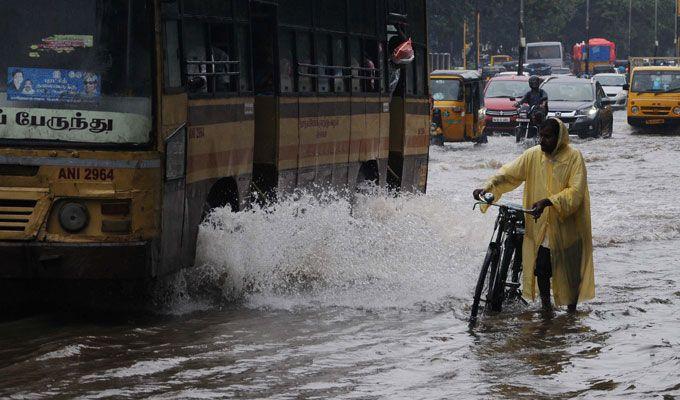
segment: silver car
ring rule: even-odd
[[[596,74],[593,78],[600,84],[607,95],[612,101],[611,106],[615,109],[624,109],[627,104],[628,92],[622,88],[627,82],[626,75],[613,73],[602,73],[600,74]]]

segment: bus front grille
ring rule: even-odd
[[[0,199],[0,232],[24,232],[28,226],[34,213],[37,202],[36,200],[14,200]]]
[[[670,113],[671,109],[670,107],[665,107],[651,106],[647,107],[643,106],[642,108],[641,106],[642,112],[643,114],[647,115],[658,116],[662,116],[667,115]]]

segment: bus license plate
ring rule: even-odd
[[[646,120],[646,124],[651,125],[655,125],[662,124],[664,123],[664,119],[648,119],[650,120]]]
[[[497,123],[506,123],[510,122],[510,117],[493,117],[492,120],[492,122]]]

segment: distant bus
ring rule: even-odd
[[[531,43],[527,43],[526,50],[526,64],[541,63],[549,65],[552,67],[563,67],[563,56],[564,52],[562,43],[558,42],[535,42]]]

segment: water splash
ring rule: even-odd
[[[469,296],[481,254],[485,248],[493,219],[471,210],[470,201],[458,207],[449,196],[403,194],[398,197],[381,191],[368,195],[359,195],[351,202],[330,192],[319,195],[306,193],[270,206],[255,208],[246,212],[234,213],[227,208],[214,210],[200,231],[197,255],[197,267],[184,272],[176,281],[183,298],[174,302],[182,308],[207,296],[228,301],[241,300],[246,306],[288,309],[299,307],[330,306],[365,308],[423,307],[423,303],[450,302],[451,298]]]

